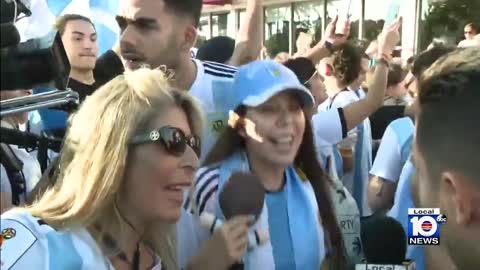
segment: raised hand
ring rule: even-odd
[[[227,221],[221,228],[217,229],[210,239],[206,243],[201,250],[189,264],[187,270],[207,269],[212,270],[223,270],[227,269],[232,265],[241,261],[247,249],[248,243],[248,229],[255,219],[249,216],[236,216]]]
[[[220,236],[223,240],[224,248],[224,252],[227,259],[229,265],[240,262],[244,254],[245,254],[248,242],[248,231],[249,223],[251,223],[251,218],[247,216],[238,216],[232,218],[224,225],[220,231]]]
[[[339,45],[345,43],[350,33],[350,23],[349,19],[348,19],[344,21],[344,26],[340,29],[343,30],[339,33],[338,34],[336,28],[338,20],[338,14],[327,26],[325,32],[325,39],[326,41],[331,43],[334,45]]]
[[[399,29],[402,23],[402,19],[400,16],[396,21],[385,30],[378,36],[378,55],[380,55],[391,56],[391,55],[394,50],[400,39]]]

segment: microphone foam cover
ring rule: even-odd
[[[241,215],[253,215],[258,218],[262,210],[265,196],[265,191],[259,179],[256,175],[249,173],[237,172],[232,174],[229,180],[225,185],[219,197],[220,206],[226,218],[229,219],[234,216]]]
[[[21,42],[20,41],[20,35],[16,27],[13,23],[2,23],[0,26],[1,37],[0,42],[0,48],[3,48],[16,45]]]
[[[405,232],[401,224],[396,220],[391,217],[378,214],[376,214],[369,217],[365,217],[361,219],[361,231],[362,245],[367,262],[373,264],[400,264],[404,261],[407,247],[407,241]]]

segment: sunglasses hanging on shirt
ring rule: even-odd
[[[171,154],[175,156],[181,156],[185,152],[187,145],[191,147],[198,156],[200,156],[200,149],[201,143],[199,137],[194,135],[186,135],[181,129],[169,126],[165,126],[155,130],[148,132],[150,133],[134,136],[130,143],[134,145],[149,143],[159,143],[164,146],[167,151]]]

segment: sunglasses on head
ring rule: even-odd
[[[146,134],[138,135],[131,140],[131,144],[137,145],[147,143],[158,143],[162,144],[169,153],[176,156],[180,156],[185,152],[187,145],[191,147],[198,156],[200,156],[200,149],[201,143],[199,137],[194,135],[186,135],[181,129],[169,126],[165,126],[155,130],[154,130]]]

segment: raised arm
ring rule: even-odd
[[[255,60],[259,57],[262,48],[263,30],[263,15],[262,0],[247,0],[246,19],[240,26],[239,32],[236,39],[236,45],[231,59],[230,64],[236,66],[240,66]]]
[[[388,63],[394,48],[400,39],[398,30],[402,20],[400,18],[385,31],[380,34],[378,38],[378,52],[377,54],[380,60],[377,63],[372,80],[370,82],[369,89],[366,98],[360,100],[345,107],[344,108],[344,113],[347,130],[351,130],[359,124],[382,106],[387,83],[388,69]]]

